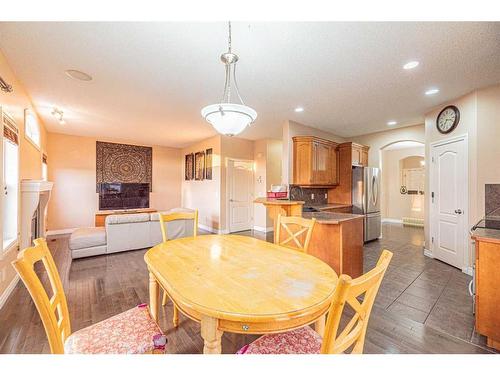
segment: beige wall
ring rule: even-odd
[[[181,150],[182,160],[186,154],[205,150],[209,148],[213,148],[213,175],[212,180],[190,181],[182,181],[182,206],[187,208],[198,209],[199,213],[199,224],[204,229],[216,232],[227,232],[227,218],[226,177],[227,163],[229,158],[249,160],[254,161],[254,142],[248,140],[232,137],[218,135],[192,145]]]
[[[255,197],[265,197],[267,192],[271,189],[271,185],[277,185],[281,184],[281,175],[282,165],[281,161],[282,153],[282,140],[262,139],[254,141],[255,179],[255,187],[254,191]],[[272,231],[273,226],[273,222],[268,213],[264,205],[260,204],[254,204],[254,228],[261,230]]]
[[[254,178],[255,182],[254,187],[254,197],[265,197],[268,189],[267,180],[267,140],[264,139],[254,141],[254,150],[255,172]],[[261,204],[254,204],[254,226],[260,229],[267,228],[267,214],[265,206]]]
[[[55,182],[48,208],[48,230],[58,230],[90,226],[94,226],[94,215],[98,208],[98,196],[96,192],[96,140],[123,143],[131,143],[109,138],[105,139],[50,133],[48,145],[49,159],[48,166],[49,180]],[[179,149],[157,146],[153,146],[152,174],[153,180],[152,192],[150,196],[150,207],[162,210],[181,206],[181,154]]]
[[[430,143],[448,139],[462,135],[467,135],[468,141],[468,155],[469,163],[468,180],[469,197],[468,208],[468,229],[484,216],[484,184],[489,183],[500,183],[500,169],[497,165],[500,158],[500,84],[478,90],[445,104],[426,114],[426,156],[430,155],[431,150]],[[438,132],[435,125],[436,118],[441,109],[449,104],[457,105],[460,111],[460,122],[458,126],[451,134],[445,135]],[[426,198],[426,211],[429,213],[430,201]],[[426,229],[426,243],[429,243],[430,232]],[[470,246],[468,254],[472,254],[473,250]],[[429,222],[430,216],[426,214],[426,221]],[[429,187],[429,179],[427,175],[426,182]],[[468,262],[470,266],[471,260],[469,256]]]
[[[182,170],[181,207],[196,209],[199,211],[199,224],[202,228],[210,230],[218,231],[220,227],[221,189],[221,136],[218,135],[192,145],[181,150]],[[184,181],[184,172],[185,154],[193,153],[204,151],[209,148],[213,148],[212,173],[212,180],[206,180],[198,181],[194,180]]]
[[[449,103],[445,103],[429,113],[425,115],[426,143],[426,160],[430,160],[431,146],[432,143],[464,135],[467,135],[468,141],[468,164],[469,168],[468,175],[468,188],[469,192],[468,215],[468,222],[467,226],[469,229],[479,216],[477,204],[477,134],[477,93],[473,92]],[[456,129],[450,134],[441,134],[436,128],[436,118],[440,111],[448,104],[456,105],[460,111],[460,122]],[[431,253],[430,244],[430,229],[429,225],[430,221],[430,194],[425,194],[425,221],[424,225],[426,249]],[[426,191],[430,191],[430,172],[428,167],[431,163],[427,163],[426,178]],[[466,263],[471,263],[469,258]],[[466,253],[470,254],[470,250]]]
[[[486,88],[477,92],[477,171],[476,175],[477,187],[476,214],[475,220],[484,217],[485,204],[484,200],[485,196],[485,184],[500,184],[500,168],[499,164],[500,160],[500,85]]]
[[[369,166],[374,167],[380,167],[381,156],[381,149],[393,143],[401,141],[414,141],[424,143],[425,141],[425,128],[424,124],[393,129],[350,138],[346,140],[369,146]]]
[[[347,141],[345,139],[329,132],[324,131],[302,124],[288,120],[283,123],[282,140],[282,183],[288,185],[292,183],[293,179],[293,142],[292,138],[296,136],[305,135],[316,136],[325,139],[340,143]]]
[[[10,114],[15,120],[20,132],[20,179],[41,179],[42,175],[41,166],[41,152],[28,141],[24,135],[24,110],[28,108],[34,111],[30,98],[19,81],[18,81],[1,51],[0,52],[0,75],[5,81],[13,86],[13,92],[7,93],[0,91],[0,106],[2,110]],[[15,276],[15,272],[11,265],[11,261],[13,261],[17,255],[17,251],[13,250],[4,254],[0,254],[0,300],[7,287],[11,284]],[[43,122],[39,119],[41,131],[41,149],[46,150],[47,134]],[[2,168],[4,163],[0,163],[0,174],[3,174]],[[3,231],[0,227],[0,236]]]
[[[424,196],[420,195],[400,194],[401,178],[401,160],[407,157],[416,156],[425,157],[425,148],[423,144],[421,147],[415,147],[403,149],[387,150],[382,152],[382,179],[381,202],[381,210],[382,218],[387,219],[402,220],[403,217],[408,217],[424,219]],[[418,162],[416,167],[420,167]]]

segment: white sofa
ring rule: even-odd
[[[80,228],[74,231],[71,236],[69,242],[69,247],[73,259],[117,252],[139,249],[150,248],[162,242],[162,237],[158,213],[139,213],[134,214],[110,215],[106,217],[105,227],[85,228]],[[193,220],[178,220],[165,225],[169,239],[192,236],[193,232]],[[162,213],[183,212],[194,212],[193,210],[181,208],[176,208]]]

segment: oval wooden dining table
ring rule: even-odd
[[[195,237],[180,238],[162,243],[148,250],[144,257],[149,271],[150,305],[152,317],[158,322],[159,296],[159,284],[165,290],[173,302],[184,315],[201,323],[201,335],[204,340],[204,353],[221,353],[221,339],[223,332],[254,334],[276,333],[290,330],[313,323],[318,333],[323,334],[325,315],[330,305],[338,277],[334,270],[324,262],[310,255],[250,237],[238,235],[202,235]]]

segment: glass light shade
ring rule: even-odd
[[[236,135],[240,133],[257,118],[257,112],[251,108],[245,105],[229,103],[218,103],[220,104],[215,104],[204,107],[201,111],[202,116],[220,133],[230,136]]]

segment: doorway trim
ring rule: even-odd
[[[462,256],[462,263],[461,268],[462,272],[471,275],[471,260],[469,234],[468,230],[470,227],[470,220],[469,189],[469,146],[468,133],[430,143],[429,152],[429,157],[430,161],[429,166],[429,226],[430,254],[427,255],[434,258],[434,243],[432,243],[432,238],[436,229],[433,221],[434,207],[430,194],[433,190],[435,182],[433,177],[435,167],[432,158],[434,148],[459,141],[464,141],[465,162],[465,179],[467,182],[465,185],[465,198],[464,207],[467,207],[465,221],[466,219],[466,229],[463,234],[465,247]]]
[[[229,202],[230,196],[230,180],[229,163],[230,161],[247,162],[252,164],[252,176],[253,176],[252,180],[254,183],[252,186],[252,194],[255,198],[255,160],[237,158],[231,157],[226,157],[224,161],[225,173],[225,180],[226,178],[225,187],[225,196],[224,200],[226,205],[225,213],[226,219],[226,224],[222,234],[231,234],[230,221],[230,200]],[[251,230],[253,230],[254,216],[254,207],[252,203],[252,223]]]

